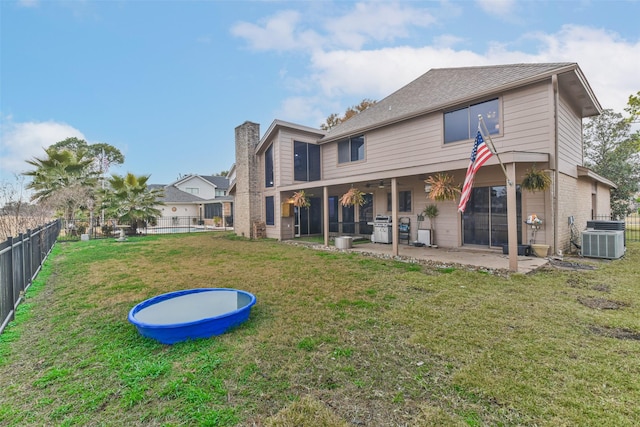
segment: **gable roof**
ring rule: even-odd
[[[162,202],[169,203],[189,203],[202,201],[206,200],[197,196],[183,191],[179,189],[172,185],[167,186],[156,184],[147,185],[149,189],[162,189],[164,192],[164,196],[159,198]]]
[[[476,100],[549,78],[554,74],[574,72],[580,82],[589,104],[582,109],[593,110],[591,114],[582,113],[586,116],[598,114],[601,108],[576,63],[544,63],[540,64],[520,64],[438,69],[432,69],[418,78],[364,111],[330,130],[320,142],[323,143],[359,134],[369,130],[432,112],[457,106],[465,102]]]
[[[229,185],[229,180],[227,177],[219,176],[207,176],[201,175],[201,177],[208,181],[214,185],[215,185],[217,189],[225,190],[228,189]]]
[[[229,184],[229,180],[225,177],[221,176],[210,176],[195,174],[189,174],[179,179],[170,185],[179,185],[191,180],[199,180],[203,182],[208,185],[212,185],[217,188],[225,190],[228,189]]]

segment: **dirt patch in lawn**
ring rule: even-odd
[[[624,302],[609,300],[604,298],[584,297],[578,297],[578,301],[582,304],[588,307],[593,309],[604,310],[617,310],[630,305]]]
[[[640,340],[640,332],[624,328],[613,328],[593,325],[589,328],[592,333],[599,335],[618,339],[635,340]]]

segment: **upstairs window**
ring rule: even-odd
[[[273,150],[273,145],[271,145],[266,151],[264,156],[265,160],[265,187],[274,187],[274,173]]]
[[[320,146],[314,144],[310,144],[302,142],[294,141],[294,181],[315,181],[320,180]]]
[[[345,163],[357,161],[364,160],[365,156],[364,143],[364,134],[359,136],[350,138],[348,140],[340,141],[338,144],[338,163]]]
[[[490,135],[500,134],[500,124],[499,101],[497,98],[487,101],[470,105],[466,107],[445,113],[444,116],[444,144],[448,143],[471,139],[475,137],[478,129],[478,115],[481,115]]]
[[[185,187],[185,192],[195,195],[198,195],[199,193],[199,188],[187,187],[186,189]]]

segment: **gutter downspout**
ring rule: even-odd
[[[558,115],[559,95],[558,74],[553,74],[552,79],[553,94],[554,122],[554,169],[553,167],[554,177],[553,193],[551,203],[552,201],[553,231],[554,234],[553,239],[553,250],[552,254],[556,254],[558,249],[558,203],[559,181],[559,164],[558,127],[559,119]]]

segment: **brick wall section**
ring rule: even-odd
[[[253,226],[254,222],[261,220],[262,204],[260,190],[260,183],[259,166],[256,154],[256,148],[259,142],[260,134],[260,127],[257,123],[247,122],[235,128],[236,189],[235,200],[234,229],[237,235],[251,238],[255,238]]]
[[[574,219],[575,229],[578,234],[577,239],[579,245],[579,233],[585,229],[587,221],[592,219],[593,201],[595,187],[593,181],[587,178],[579,178],[577,179],[560,173],[559,186],[559,202],[560,208],[558,218],[558,235],[559,249],[566,253],[570,251],[576,252],[576,247],[571,248],[570,242],[571,234],[571,228],[569,224],[569,217],[573,215]],[[597,204],[603,203],[608,204],[608,194],[604,193],[595,195]]]

